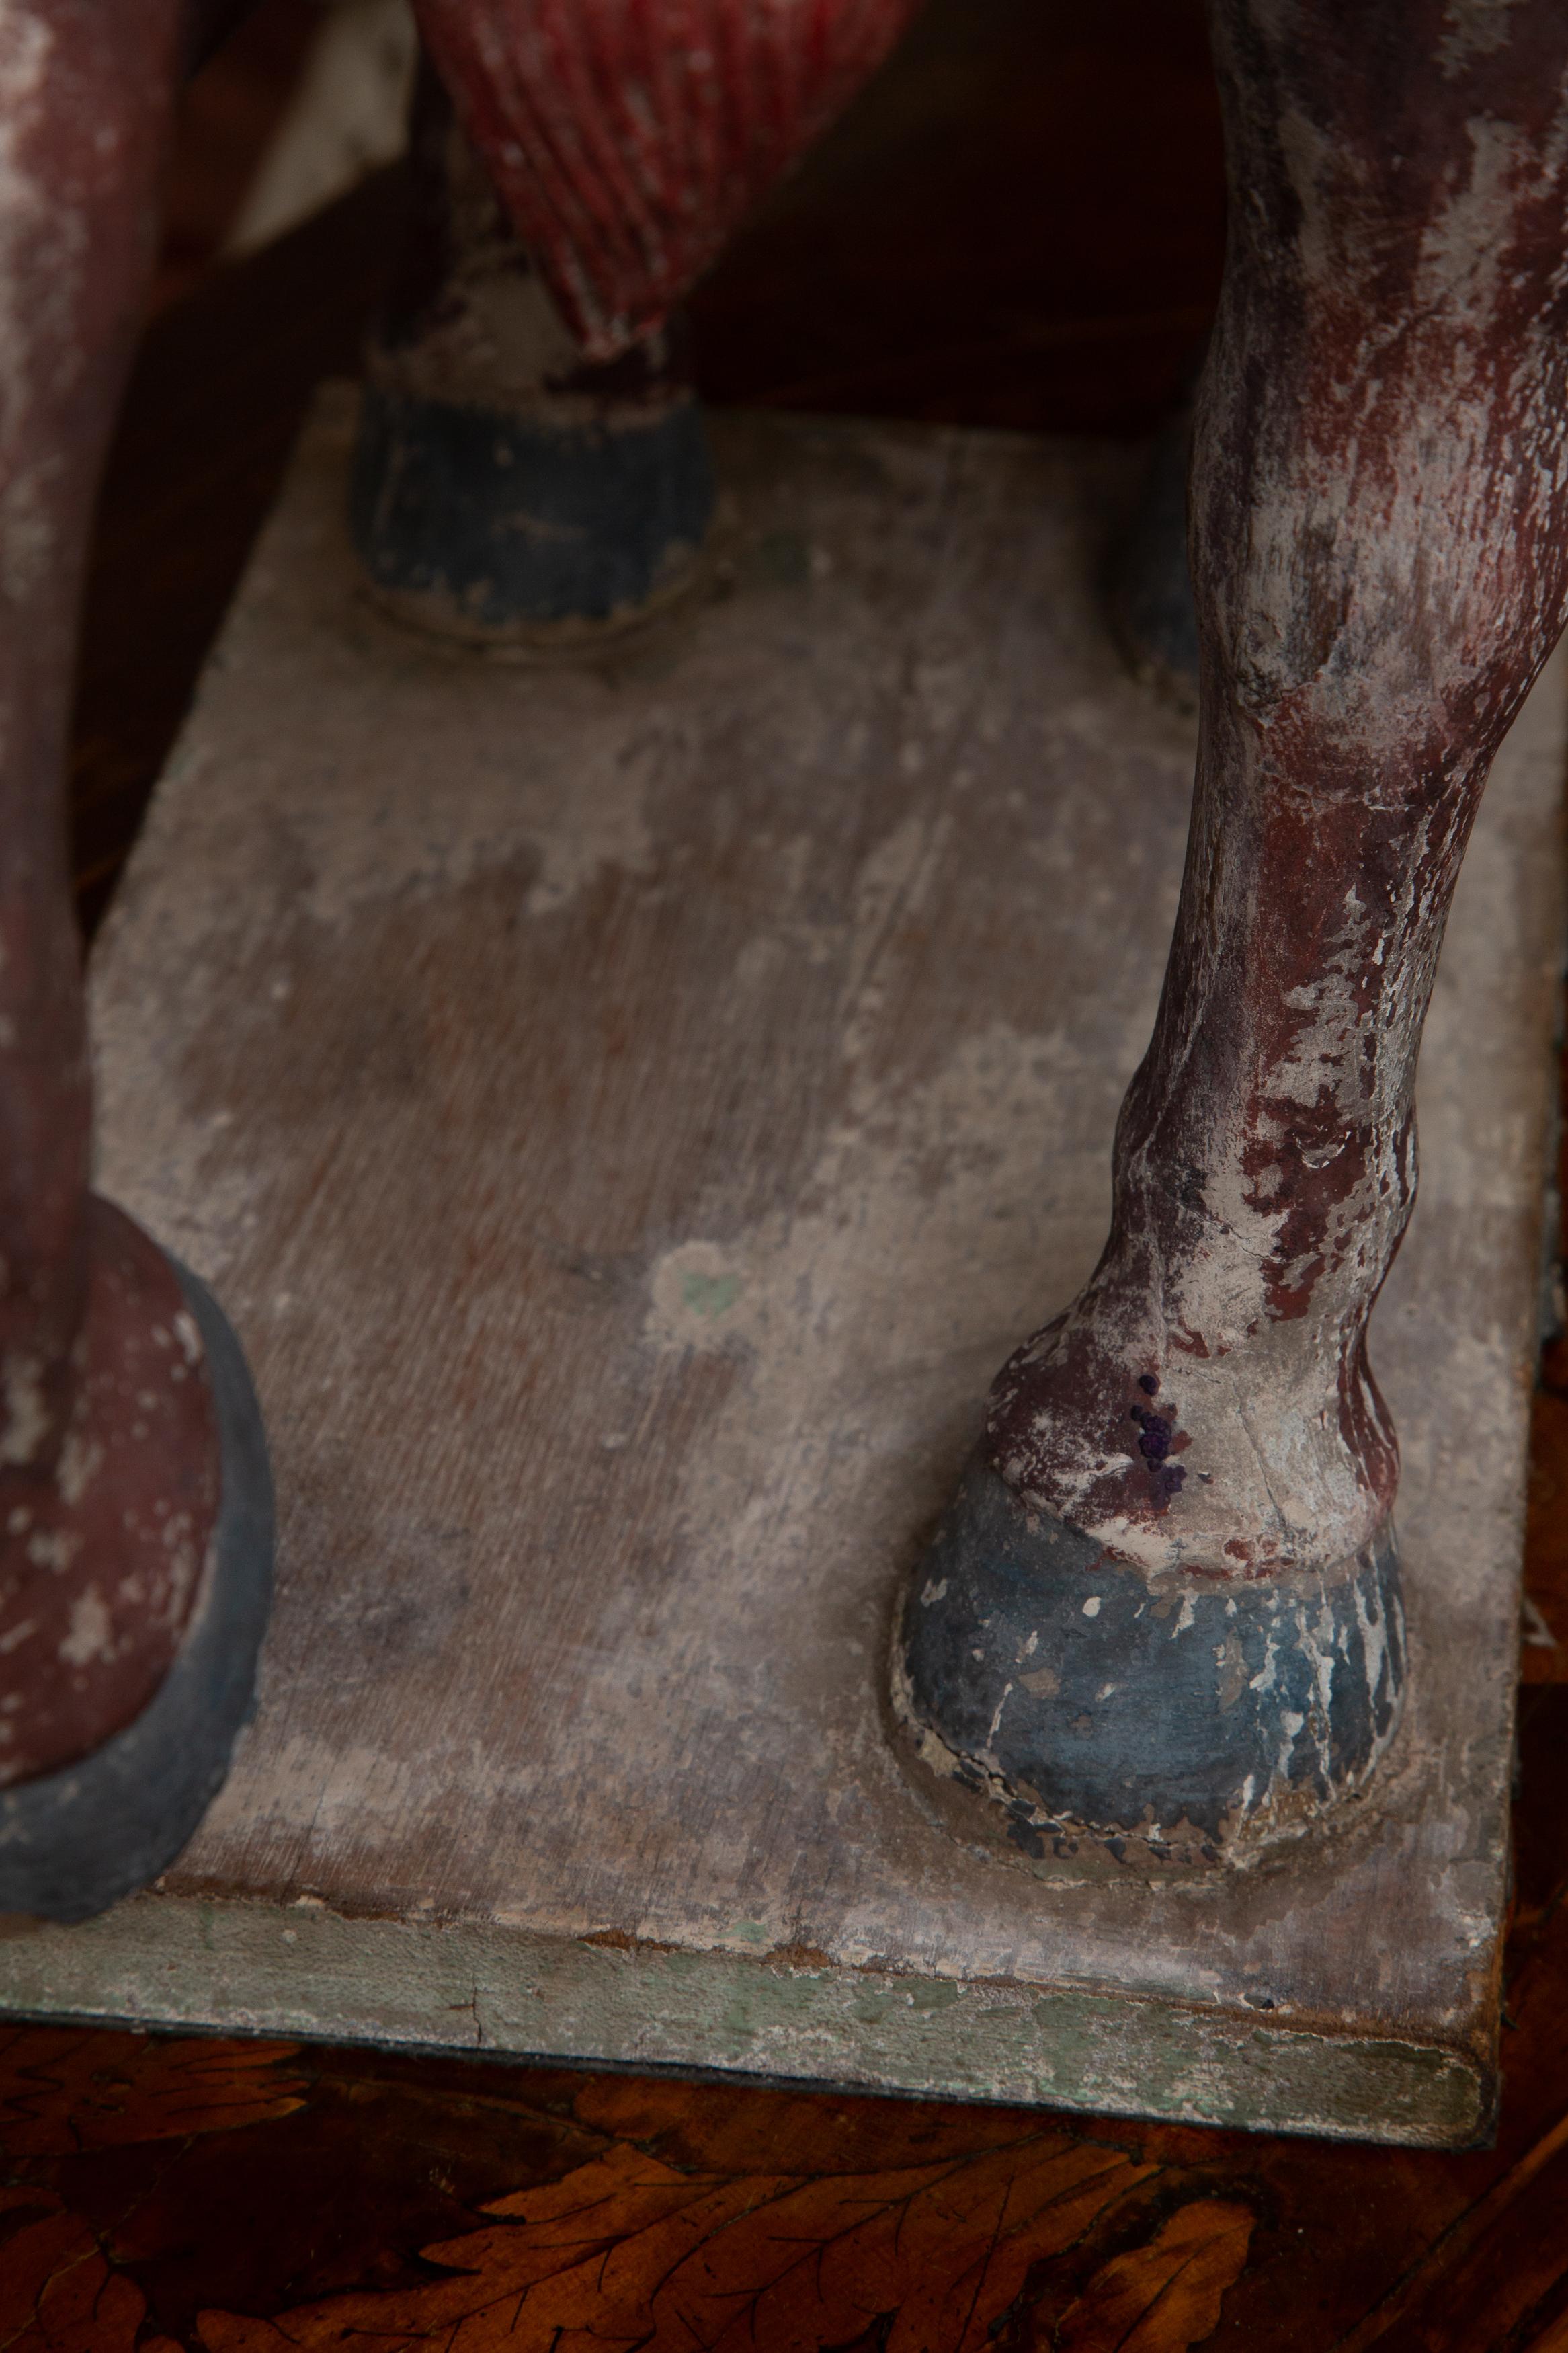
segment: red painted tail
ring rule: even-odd
[[[738,222],[815,139],[889,52],[919,0],[416,0],[422,32],[468,133],[485,159],[519,231],[590,357],[609,358],[657,325],[720,252]]]

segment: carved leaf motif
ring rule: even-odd
[[[498,2201],[489,2227],[425,2251],[445,2276],[406,2289],[338,2295],[262,2321],[209,2311],[199,2323],[209,2353],[325,2353],[351,2335],[374,2335],[379,2353],[398,2353],[437,2335],[452,2353],[602,2353],[610,2346],[662,2353],[806,2353],[849,2341],[883,2316],[894,2316],[887,2353],[984,2353],[992,2326],[1019,2294],[1031,2263],[1073,2244],[1107,2208],[1152,2172],[1115,2149],[1050,2137],[893,2172],[816,2176],[683,2174],[623,2143],[554,2184]]]
[[[1042,2135],[1016,2111],[857,2099],[837,2100],[817,2091],[789,2094],[728,2082],[698,2083],[608,2073],[587,2078],[574,2090],[571,2111],[578,2124],[612,2140],[633,2141],[687,2170],[712,2173],[794,2172],[805,2175],[879,2172],[974,2159],[989,2148],[1034,2147]]]
[[[1245,2266],[1254,2218],[1247,2207],[1215,2200],[1200,2200],[1178,2208],[1149,2243],[1109,2261],[1092,2276],[1081,2296],[1063,2315],[1055,2339],[1058,2353],[1182,2353],[1211,2334],[1218,2322],[1223,2296]]]
[[[24,2187],[0,2188],[0,2347],[6,2353],[131,2353],[146,2309],[143,2295],[132,2280],[110,2270],[88,2224],[48,2190]]]
[[[285,2116],[301,2105],[302,2082],[280,2070],[298,2047],[293,2044],[219,2042],[202,2039],[166,2042],[108,2032],[42,2028],[0,2032],[0,2148],[10,2158],[68,2156],[82,2151],[217,2131]]]

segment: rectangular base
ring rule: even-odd
[[[1458,892],[1421,1066],[1422,1204],[1374,1324],[1373,1354],[1401,1429],[1413,1698],[1397,1747],[1353,1832],[1215,1885],[1040,1880],[936,1826],[884,1736],[883,1675],[893,1595],[962,1462],[996,1366],[1089,1272],[1104,1235],[1114,1113],[1152,1021],[1181,873],[1195,731],[1127,680],[1105,635],[1095,585],[1131,478],[1122,453],[1006,436],[733,416],[714,422],[727,505],[708,592],[688,611],[576,663],[500,662],[426,643],[378,616],[360,586],[342,521],[352,403],[334,392],[310,430],[159,796],[95,968],[103,1185],[216,1286],[250,1353],[269,1420],[280,1503],[279,1592],[258,1715],[209,1820],[162,1887],[93,1925],[0,1947],[0,2000],[15,2010],[708,2069],[1447,2146],[1487,2130],[1493,2081],[1522,1498],[1561,938],[1563,675],[1552,670],[1501,756]]]

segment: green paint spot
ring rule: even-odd
[[[961,1998],[962,1989],[956,1982],[947,1981],[917,1983],[910,1990],[910,2006],[918,2012],[935,2012],[948,2008]]]
[[[763,1944],[771,1941],[768,1930],[763,1923],[743,1921],[736,1924],[732,1933],[751,1944]]]
[[[892,1998],[889,1995],[865,1987],[856,1987],[852,1994],[851,2003],[852,2014],[858,2022],[879,2026],[886,2021],[893,2006]]]
[[[741,1279],[733,1274],[713,1277],[689,1271],[682,1279],[681,1296],[686,1306],[700,1316],[713,1320],[724,1314],[734,1303],[742,1288]]]
[[[718,2025],[732,2052],[741,2052],[765,2034],[815,2019],[820,2002],[816,1984],[809,1978],[795,1978],[748,1968],[733,1979]]]

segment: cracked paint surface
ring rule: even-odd
[[[1197,786],[1182,903],[1154,1038],[1121,1114],[1111,1239],[1087,1289],[1011,1359],[992,1398],[991,1456],[1013,1489],[1152,1574],[1178,1568],[1221,1579],[1333,1568],[1376,1538],[1398,1484],[1398,1443],[1366,1355],[1366,1323],[1415,1198],[1415,1060],[1450,897],[1492,755],[1563,625],[1568,547],[1568,450],[1561,432],[1568,329],[1568,33],[1553,7],[1339,11],[1315,0],[1217,0],[1211,16],[1229,131],[1234,218],[1226,286],[1201,398],[1194,484],[1194,564],[1205,663]],[[1140,1385],[1158,1380],[1165,1473],[1152,1477]]]

